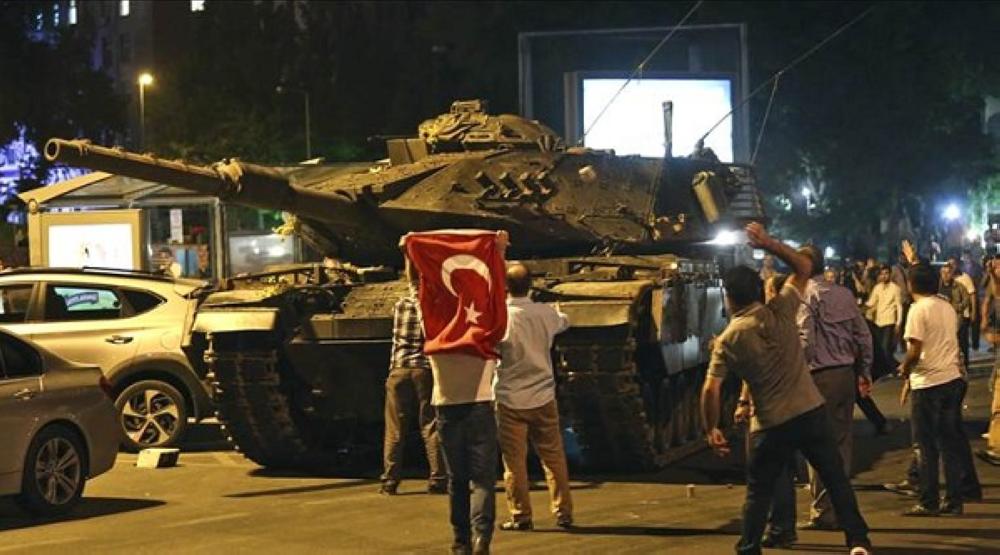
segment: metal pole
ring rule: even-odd
[[[145,86],[141,81],[139,84],[139,100],[140,122],[139,147],[141,152],[144,148],[144,140],[145,136],[144,121],[144,90]]]
[[[311,142],[311,131],[310,108],[310,97],[308,91],[303,91],[305,100],[304,104],[305,108],[305,124],[307,160],[312,159]]]

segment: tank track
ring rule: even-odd
[[[657,379],[644,378],[636,353],[639,348],[633,323],[610,328],[572,330],[559,339],[556,348],[559,379],[559,401],[564,423],[572,428],[580,448],[583,466],[596,470],[648,470],[664,466],[706,447],[701,432],[699,401],[700,389],[705,375],[704,366],[690,368],[672,376],[661,375]],[[723,414],[732,414],[731,393],[726,393]]]
[[[244,456],[262,466],[280,469],[299,469],[319,471],[337,470],[349,466],[346,457],[335,449],[325,448],[312,438],[302,432],[308,427],[301,421],[303,417],[293,413],[291,396],[297,386],[280,371],[280,355],[276,349],[258,350],[217,351],[211,347],[205,352],[205,360],[209,367],[208,377],[213,386],[217,416],[228,439]]]

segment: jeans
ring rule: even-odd
[[[936,510],[939,506],[939,457],[943,460],[946,483],[945,504],[962,506],[961,482],[963,469],[962,458],[963,448],[961,444],[967,441],[961,431],[961,402],[964,379],[956,379],[941,385],[912,391],[911,416],[913,436],[920,450],[920,475],[919,498],[922,506]]]
[[[869,545],[867,525],[859,511],[857,502],[844,468],[826,409],[821,406],[774,427],[752,433],[751,450],[747,470],[747,488],[746,499],[743,509],[743,525],[742,536],[736,546],[737,553],[761,554],[761,540],[775,488],[775,482],[797,449],[801,451],[812,466],[822,477],[840,524],[844,531],[848,546]]]
[[[471,545],[473,531],[488,543],[492,538],[495,520],[495,491],[497,476],[497,428],[492,402],[476,402],[475,403],[436,406],[439,432],[448,474],[450,518],[456,544]]]

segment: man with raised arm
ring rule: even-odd
[[[701,395],[702,420],[709,445],[722,457],[729,453],[728,440],[718,427],[722,381],[730,372],[745,381],[753,399],[755,411],[751,423],[751,445],[747,468],[747,492],[743,512],[743,532],[736,548],[737,553],[756,554],[761,552],[761,540],[777,477],[795,450],[800,450],[823,479],[844,532],[851,555],[867,555],[870,551],[867,526],[858,509],[857,502],[843,467],[823,398],[810,376],[799,340],[796,316],[806,284],[813,272],[811,259],[769,236],[760,223],[750,223],[746,229],[750,246],[767,250],[795,270],[776,297],[764,305],[762,284],[757,272],[745,266],[736,266],[724,275],[725,303],[732,320],[715,342],[708,372]]]

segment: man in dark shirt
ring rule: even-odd
[[[857,502],[845,473],[822,396],[810,376],[798,337],[796,316],[807,281],[812,274],[812,260],[769,236],[760,224],[752,223],[746,227],[751,247],[766,249],[795,270],[778,295],[763,305],[763,288],[757,273],[743,265],[730,270],[724,278],[725,301],[732,320],[715,342],[701,398],[702,419],[709,445],[721,456],[729,453],[728,441],[718,427],[722,381],[730,371],[747,383],[756,410],[751,423],[751,449],[748,459],[746,500],[743,511],[743,533],[736,547],[738,553],[756,554],[761,552],[761,540],[774,491],[775,481],[795,450],[800,450],[823,478],[845,534],[851,555],[868,555],[870,547],[867,526],[858,509]]]
[[[428,493],[447,494],[447,477],[442,459],[440,443],[436,427],[435,413],[431,403],[433,379],[430,363],[423,351],[424,339],[417,295],[418,283],[415,272],[407,260],[406,272],[411,284],[408,295],[399,300],[394,307],[393,341],[389,374],[386,383],[384,457],[384,469],[380,494],[395,495],[399,484],[404,452],[404,439],[413,415],[412,407],[416,404],[418,424],[424,442],[430,470]]]

